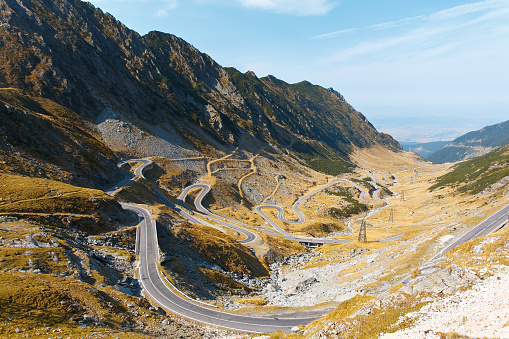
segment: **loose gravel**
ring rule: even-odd
[[[509,338],[509,299],[506,294],[509,289],[509,267],[500,266],[494,275],[473,286],[471,290],[456,293],[448,297],[439,299],[423,307],[420,311],[408,314],[402,320],[406,318],[416,319],[413,327],[393,333],[384,334],[379,338],[388,339],[402,339],[407,338],[416,339],[423,338],[430,339],[441,338],[440,333],[455,333],[471,337],[504,338]]]

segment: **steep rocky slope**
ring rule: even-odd
[[[509,142],[509,120],[501,123],[485,127],[479,130],[470,132],[464,135],[459,137],[443,148],[428,156],[427,159],[435,163],[439,163],[454,162],[469,159],[483,155],[499,148]]]
[[[0,172],[5,173],[21,174],[30,177],[42,177],[85,186],[104,187],[116,180],[117,174],[116,165],[117,159],[112,150],[105,146],[99,134],[90,126],[82,121],[77,114],[50,100],[39,97],[24,95],[20,90],[12,89],[0,89]]]
[[[4,87],[16,87],[31,95],[45,97],[76,112],[85,122],[98,126],[108,147],[125,154],[173,156],[193,155],[196,151],[215,150],[224,151],[239,145],[273,146],[292,151],[319,170],[338,172],[323,165],[324,159],[331,158],[344,169],[349,166],[348,156],[354,148],[380,144],[397,150],[400,146],[389,136],[378,133],[366,119],[349,105],[339,93],[306,82],[290,85],[271,76],[259,79],[251,73],[242,74],[235,70],[224,68],[186,42],[172,35],[159,32],[151,32],[143,37],[129,29],[110,15],[85,2],[54,0],[20,1],[9,0],[0,4],[1,21],[0,80]]]

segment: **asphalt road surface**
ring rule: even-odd
[[[120,172],[124,175],[124,179],[116,185],[105,191],[105,194],[112,195],[118,190],[124,186],[135,177],[139,177],[144,178],[143,171],[150,168],[153,164],[152,160],[148,159],[128,159],[118,163],[117,166]],[[131,162],[143,162],[140,166],[136,168],[134,175],[132,173],[121,170],[120,167],[124,164]]]
[[[457,246],[476,238],[488,235],[504,226],[508,221],[509,205],[505,206],[484,220],[462,235],[457,238],[430,259],[420,266],[421,268],[425,267],[427,268],[435,266],[434,261],[442,257],[446,253]],[[399,282],[406,285],[410,281],[410,277],[408,276]]]
[[[473,239],[487,235],[501,228],[504,224],[508,222],[509,204],[496,212],[478,224],[470,230],[458,238],[447,246],[441,251],[434,256],[430,261],[438,258],[442,256],[453,248],[457,246]]]
[[[289,233],[280,228],[277,224],[261,210],[265,208],[274,208],[278,210],[278,218],[289,223],[301,223],[306,220],[298,208],[304,199],[300,198],[293,207],[294,210],[299,217],[299,221],[295,222],[284,219],[284,211],[281,207],[273,205],[266,205],[258,206],[254,209],[279,233],[269,231],[262,228],[255,228],[258,230],[274,236],[282,237],[291,240],[308,243],[317,244],[341,244],[349,242],[348,240],[308,237],[296,236]],[[191,190],[200,188],[201,192],[196,198],[194,203],[197,210],[205,214],[214,218],[218,222],[223,225],[237,230],[242,233],[252,233],[247,229],[233,224],[231,219],[222,217],[218,215],[213,214],[202,205],[202,201],[204,197],[211,189],[209,185],[205,184],[195,184],[190,186],[189,186],[182,192],[178,198],[178,202],[181,206],[185,206],[185,199]],[[315,194],[333,184],[333,181],[326,186],[305,196],[306,199],[313,194]]]
[[[171,288],[161,275],[158,268],[159,258],[159,249],[155,222],[151,217],[150,211],[142,207],[122,203],[123,208],[136,212],[140,216],[139,233],[139,281],[146,296],[161,307],[173,313],[195,321],[234,330],[257,333],[265,333],[274,332],[279,330],[289,332],[293,326],[308,324],[324,314],[307,317],[265,317],[243,316],[219,311],[194,302],[177,292],[175,287]]]
[[[137,234],[136,251],[139,255],[140,264],[139,271],[139,280],[145,295],[164,309],[192,320],[228,329],[257,333],[266,333],[278,331],[290,331],[292,327],[309,323],[324,315],[316,314],[309,316],[292,318],[287,315],[279,317],[258,317],[237,315],[219,311],[211,307],[207,307],[178,292],[178,290],[162,277],[158,269],[159,257],[159,250],[155,220],[151,216],[150,211],[142,207],[128,204],[122,204],[123,208],[133,211],[138,214],[140,221]],[[498,229],[507,222],[509,210],[509,204],[480,223],[453,242],[431,259],[436,259],[457,245],[480,236],[486,235]],[[345,181],[341,179],[335,179],[323,187],[300,198],[292,208],[298,217],[298,221],[289,221],[284,218],[284,211],[280,207],[272,205],[257,206],[257,211],[276,229],[286,238],[299,241],[330,243],[346,242],[344,240],[301,237],[293,236],[281,229],[269,218],[263,213],[262,208],[276,208],[278,212],[278,219],[295,224],[304,222],[304,217],[298,209],[303,202],[312,195],[317,193],[338,181]],[[228,218],[223,218],[210,212],[202,206],[203,197],[209,192],[210,186],[203,184],[189,186],[179,197],[179,204],[185,207],[184,200],[191,189],[201,188],[201,192],[195,200],[196,208],[202,213],[216,220],[222,218],[221,222],[246,235],[244,242],[256,240],[256,235],[245,228],[226,222]],[[106,192],[111,195],[135,176],[144,178],[143,171],[152,165],[152,161],[148,159],[130,159],[125,162],[135,161],[143,163],[136,170],[134,176],[126,173],[122,182]],[[158,189],[154,188],[157,195],[165,204],[175,209],[188,220],[198,223],[202,222],[185,209],[175,205],[161,193]]]

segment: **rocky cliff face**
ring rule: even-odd
[[[348,154],[356,147],[366,147],[379,144],[395,149],[401,148],[391,137],[377,132],[364,116],[351,107],[339,93],[306,82],[290,85],[271,76],[259,79],[251,72],[243,74],[234,69],[226,69],[188,43],[172,35],[154,31],[142,36],[129,29],[114,18],[89,4],[78,0],[8,0],[0,3],[0,63],[0,84],[4,87],[16,87],[33,96],[45,97],[77,113],[80,119],[101,132],[103,141],[108,147],[121,154],[136,155],[188,156],[200,151],[225,151],[239,145],[255,145],[259,147],[274,147],[287,150],[319,169],[318,163],[327,158],[349,165]],[[133,136],[125,137],[129,130]]]

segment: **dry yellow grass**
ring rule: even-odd
[[[0,212],[33,213],[63,213],[92,214],[96,213],[98,206],[107,202],[113,202],[112,198],[101,191],[97,190],[78,187],[47,179],[33,178],[15,175],[0,174],[0,199]]]
[[[346,318],[354,313],[359,310],[362,306],[371,301],[375,299],[374,297],[360,295],[356,295],[356,296],[350,299],[340,303],[336,308],[336,309],[326,315],[325,317],[315,321],[308,325],[308,327],[313,327],[319,325],[321,321],[325,320],[328,321],[332,320],[335,321]]]
[[[411,168],[423,165],[424,163],[421,157],[415,154],[406,152],[395,152],[380,146],[376,146],[376,147],[357,149],[351,157],[352,161],[358,165],[359,167],[371,170],[371,169],[375,168],[379,171],[385,171],[392,173],[403,170],[407,168]]]
[[[172,229],[173,234],[178,238],[185,240],[188,245],[210,261],[231,272],[256,276],[266,276],[268,272],[259,260],[244,246],[240,244],[234,239],[215,229],[204,225],[192,224],[186,222],[178,225],[174,225]]]
[[[238,299],[234,301],[239,304],[243,304],[259,306],[263,306],[267,304],[267,302],[265,299],[259,298],[247,298],[243,299]]]
[[[251,305],[245,304],[244,307],[228,312],[232,313],[244,315],[252,315],[257,314],[265,317],[271,315],[275,316],[283,314],[311,311],[315,311],[322,309],[330,309],[334,308],[339,304],[336,302],[326,302],[311,306],[291,307],[274,306],[266,305],[259,306],[255,305]]]
[[[455,225],[462,228],[472,226],[481,219],[474,216],[465,216],[467,210],[474,210],[484,203],[483,197],[472,201],[461,195],[453,195],[451,190],[447,189],[431,192],[428,189],[437,177],[444,173],[449,169],[436,165],[429,165],[420,170],[418,176],[409,181],[396,184],[389,188],[398,195],[385,198],[390,205],[366,219],[368,224],[367,235],[369,241],[375,241],[397,235],[403,235],[402,241],[412,239],[421,234],[434,230],[443,230],[449,225]],[[415,173],[412,170],[395,174],[397,181],[402,177],[408,177]],[[350,239],[354,239],[356,235],[352,235]]]
[[[124,295],[110,288],[94,289],[87,284],[73,279],[54,277],[46,274],[18,273],[0,273],[0,306],[3,311],[0,317],[2,324],[0,328],[0,335],[4,337],[17,335],[14,329],[21,328],[23,335],[35,336],[38,332],[37,338],[48,338],[56,335],[74,338],[86,336],[94,332],[101,332],[107,335],[131,338],[143,338],[142,334],[132,333],[126,333],[118,330],[118,326],[123,323],[125,315],[116,311],[127,309],[127,303],[144,304],[147,310],[146,302],[137,298]],[[95,328],[79,328],[79,325],[70,318],[81,319],[84,313],[97,316],[106,324]],[[60,329],[56,333],[52,329]],[[109,302],[113,308],[109,307]]]
[[[485,270],[497,265],[504,265],[509,266],[509,246],[506,245],[509,243],[509,227],[506,227],[499,231],[472,241],[463,244],[453,249],[445,255],[446,261],[443,265],[456,265],[464,267],[468,267],[477,271]]]

